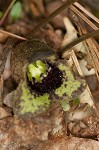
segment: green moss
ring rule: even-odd
[[[63,83],[57,90],[56,88],[55,94],[56,94],[60,97],[64,95],[65,94],[69,97],[71,97],[73,93],[74,92],[78,90],[78,89],[81,85],[81,83],[79,81],[75,80],[75,79],[72,73],[69,68],[70,67],[68,67],[64,64],[60,63],[58,66],[59,69],[64,73],[63,76],[64,76],[63,79]]]
[[[48,108],[50,105],[49,95],[47,94],[45,94],[41,96],[36,96],[34,93],[34,95],[30,93],[29,89],[25,87],[27,86],[26,85],[25,82],[22,86],[22,96],[20,97],[21,103],[20,101],[21,110],[21,114],[30,113],[34,113],[40,110],[41,112],[41,110],[43,111],[47,110],[45,109]]]

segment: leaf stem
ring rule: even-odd
[[[74,46],[83,41],[89,38],[94,37],[98,35],[99,35],[99,29],[97,30],[96,30],[92,32],[85,34],[75,40],[64,46],[58,51],[59,56],[60,55],[66,51],[70,49]]]

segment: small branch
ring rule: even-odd
[[[0,27],[2,24],[9,12],[16,0],[13,0],[10,4],[6,11],[5,12],[1,20],[0,21]]]
[[[19,39],[24,40],[28,40],[26,38],[16,35],[12,33],[6,32],[8,31],[0,30],[0,32],[9,36]]]
[[[52,13],[46,18],[37,25],[33,30],[31,34],[31,37],[30,36],[29,34],[29,38],[31,38],[32,38],[33,34],[38,31],[38,30],[49,22],[56,16],[64,10],[77,1],[78,0],[72,0],[68,2],[66,2]]]
[[[63,47],[58,51],[59,55],[63,53],[69,49],[70,49],[74,46],[83,41],[89,38],[94,37],[98,35],[99,35],[99,29],[97,30],[96,30],[90,33],[88,33],[84,35],[83,35],[75,40],[71,42],[65,46]]]

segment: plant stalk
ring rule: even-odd
[[[99,35],[99,29],[97,30],[96,30],[92,32],[85,34],[75,40],[64,46],[58,51],[59,56],[65,52],[66,51],[70,49],[74,46],[83,41],[89,38],[95,37],[95,36]]]

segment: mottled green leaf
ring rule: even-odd
[[[49,95],[47,93],[43,95],[37,96],[34,94],[34,95],[30,93],[30,92],[28,88],[24,88],[26,87],[25,83],[23,83],[22,88],[22,96],[20,97],[21,101],[20,105],[21,107],[21,114],[29,113],[33,113],[33,114],[38,111],[41,110],[45,111],[46,109],[47,108],[48,108],[50,104]]]

